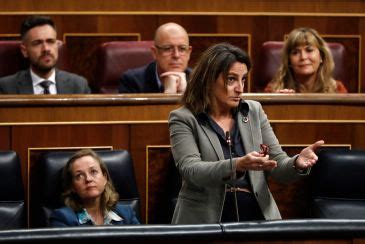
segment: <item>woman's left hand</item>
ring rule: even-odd
[[[317,162],[318,158],[315,152],[316,150],[324,144],[324,140],[320,140],[311,145],[310,145],[302,150],[299,155],[295,163],[295,167],[299,169],[306,169],[313,166],[316,162]]]

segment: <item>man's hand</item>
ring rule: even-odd
[[[187,82],[186,81],[186,74],[183,72],[172,71],[168,71],[160,75],[161,80],[164,86],[164,93],[182,93],[185,91]]]
[[[277,91],[280,93],[295,93],[297,92],[293,89],[281,89]]]

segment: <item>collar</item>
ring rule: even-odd
[[[56,82],[56,73],[54,68],[52,71],[51,76],[47,79],[45,79],[39,76],[35,73],[33,72],[31,68],[30,69],[30,74],[32,79],[33,85],[34,86],[35,86],[39,85],[42,81],[47,80],[51,81],[54,85]]]
[[[240,112],[243,116],[244,117],[248,117],[249,110],[249,106],[248,103],[243,100],[241,100],[238,106],[232,110],[232,115],[233,113],[234,119],[236,117],[238,112]],[[204,112],[199,113],[196,117],[199,122],[205,124],[208,122],[209,122],[210,117],[207,111],[202,111]]]
[[[78,220],[79,224],[81,225],[85,224],[90,223],[93,225],[95,225],[95,223],[92,218],[88,213],[86,209],[82,209],[82,210],[76,213]],[[123,221],[123,218],[122,218],[117,214],[113,211],[109,210],[111,211],[105,213],[104,221],[104,225],[112,225],[112,222],[119,222]]]
[[[158,65],[156,61],[155,63],[155,75],[159,89],[163,88],[162,87],[162,81],[160,79],[157,68]]]

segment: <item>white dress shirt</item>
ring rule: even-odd
[[[56,84],[55,75],[55,69],[53,69],[51,76],[47,79],[40,77],[36,74],[30,69],[31,76],[33,84],[34,94],[44,94],[44,88],[39,84],[42,82],[46,80],[50,81],[51,83],[51,85],[49,87],[50,94],[57,94]]]

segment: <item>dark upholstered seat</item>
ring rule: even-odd
[[[150,48],[153,44],[153,41],[117,41],[115,42],[111,42],[103,43],[99,48],[97,52],[97,66],[95,77],[97,84],[97,89],[102,93],[118,93],[118,82],[122,74],[129,69],[136,68],[147,64],[153,61],[153,57]]]
[[[1,77],[13,74],[20,70],[27,69],[29,66],[29,61],[25,58],[23,56],[20,50],[20,41],[0,41],[0,77]],[[69,68],[67,57],[67,51],[65,46],[61,41],[59,48],[59,57],[57,65],[58,69],[68,70]]]
[[[21,170],[20,161],[18,156],[16,152],[12,151],[0,151],[0,218],[0,229],[11,229],[22,228],[26,227],[25,209],[24,202],[24,192],[22,179],[21,174]]]
[[[40,162],[40,199],[41,211],[40,215],[42,216],[43,221],[39,223],[42,226],[48,226],[48,219],[52,210],[64,205],[61,198],[62,186],[62,170],[68,159],[72,156],[74,152],[50,152],[42,155]],[[135,176],[132,157],[127,150],[114,150],[112,151],[96,151],[106,165],[110,174],[113,183],[116,190],[120,196],[120,202],[124,204],[129,205],[134,209],[138,219],[140,215],[140,203]]]
[[[357,150],[335,150],[326,149],[319,152],[319,159],[317,163],[312,169],[312,213],[313,217],[322,218],[330,218],[359,219],[365,219],[365,151]]]
[[[263,43],[259,52],[258,62],[254,64],[253,69],[254,85],[255,91],[262,91],[265,87],[273,78],[281,63],[281,52],[285,42],[277,41],[268,41]],[[337,80],[343,81],[345,85],[349,80],[348,74],[345,63],[346,53],[345,47],[340,43],[327,43],[332,53],[335,65],[334,78]]]

